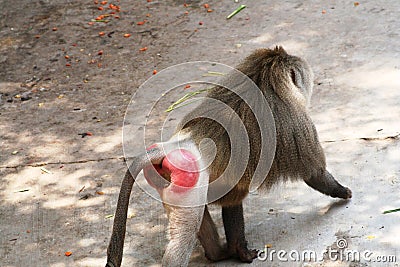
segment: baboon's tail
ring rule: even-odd
[[[123,248],[126,229],[127,213],[131,191],[136,178],[140,171],[145,167],[151,164],[159,164],[165,156],[162,150],[156,146],[147,151],[147,153],[134,157],[133,161],[126,173],[121,186],[113,226],[112,234],[107,252],[107,260],[106,267],[119,267],[121,264],[123,252]]]

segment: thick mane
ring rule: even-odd
[[[311,119],[307,113],[303,97],[294,83],[292,75],[307,76],[310,70],[303,59],[289,55],[282,47],[278,46],[273,49],[259,49],[244,59],[242,63],[238,65],[237,69],[248,76],[258,87],[265,97],[272,112],[277,133],[276,140],[277,144],[275,158],[280,160],[274,160],[273,165],[263,185],[268,188],[280,178],[287,179],[299,179],[301,174],[311,175],[314,170],[310,166],[321,168],[325,168],[325,157],[318,141],[318,137]],[[234,86],[237,94],[231,90],[221,87],[215,87],[209,92],[208,97],[218,100],[228,105],[241,119],[246,128],[250,143],[250,156],[253,160],[249,161],[247,169],[242,181],[249,182],[260,159],[261,138],[259,125],[252,110],[256,105],[260,105],[262,101],[246,104],[241,97],[254,88],[248,88],[248,83],[244,82],[241,77],[227,75],[228,84]],[[215,168],[212,172],[221,174],[224,166],[228,164],[231,144],[226,130],[217,122],[211,119],[198,118],[186,122],[184,127],[187,131],[196,132],[195,142],[199,142],[204,138],[212,138],[216,144],[224,144],[219,146],[217,154],[219,165],[210,166]],[[208,112],[218,115],[230,124],[230,112],[221,105],[202,104],[190,114],[196,114],[200,116]],[[210,127],[214,131],[209,131]]]

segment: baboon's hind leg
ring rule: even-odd
[[[243,262],[252,262],[257,256],[258,250],[251,250],[247,248],[247,242],[245,236],[244,222],[242,202],[239,205],[233,206],[222,207],[222,214],[227,243],[227,247],[228,251],[231,256],[237,257]]]
[[[204,212],[204,206],[192,207],[178,207],[169,205],[164,203],[164,206],[168,214],[169,223],[168,230],[170,239],[162,260],[162,267],[180,267],[188,265],[192,251],[196,243],[197,236],[196,235],[199,230]]]
[[[348,199],[352,197],[352,193],[350,189],[341,185],[327,170],[322,170],[315,175],[311,175],[308,179],[304,179],[305,183],[314,189],[322,193],[330,196],[336,198]]]
[[[220,238],[218,234],[217,229],[212,219],[208,210],[207,205],[205,207],[202,224],[201,224],[199,233],[198,234],[198,238],[204,249],[206,258],[212,261],[218,261],[229,258],[229,254],[227,250],[221,244],[219,238]]]

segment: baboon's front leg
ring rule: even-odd
[[[305,183],[314,189],[324,194],[337,198],[348,199],[352,197],[352,193],[350,189],[341,185],[340,183],[336,181],[334,177],[326,170],[323,170],[318,173],[319,174],[313,175],[308,179],[304,179]]]

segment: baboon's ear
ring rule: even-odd
[[[290,76],[292,81],[294,85],[298,87],[298,86],[296,82],[296,75],[294,69],[290,69]]]
[[[287,54],[285,50],[282,46],[276,46],[275,48],[275,52],[278,52],[283,54]]]

